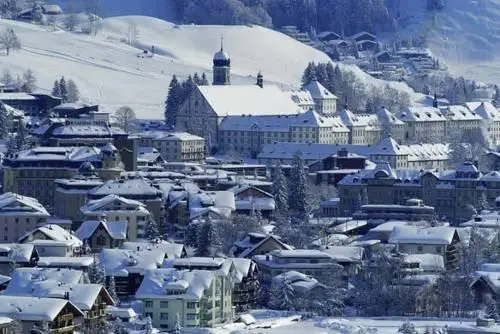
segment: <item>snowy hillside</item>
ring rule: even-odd
[[[463,75],[472,79],[494,83],[500,83],[500,21],[500,0],[446,0],[444,9],[431,16],[425,9],[426,0],[418,1],[399,1],[399,11],[401,15],[398,23],[403,32],[419,33],[427,30],[429,44],[433,53],[444,60],[449,67],[452,74]]]
[[[178,26],[152,17],[131,16],[104,19],[102,30],[95,36],[68,33],[63,31],[53,31],[49,28],[0,19],[0,27],[13,26],[22,43],[22,50],[7,57],[3,55],[0,68],[10,68],[16,75],[29,67],[35,71],[40,89],[49,92],[55,79],[63,75],[74,80],[77,84],[85,101],[100,104],[112,112],[122,105],[130,105],[141,118],[163,118],[163,107],[170,78],[175,74],[183,79],[194,72],[206,72],[210,79],[213,53],[220,47],[220,37],[224,36],[224,47],[232,59],[233,84],[254,82],[259,69],[264,75],[265,81],[298,87],[303,70],[309,61],[324,62],[329,60],[325,54],[298,42],[280,33],[260,27],[236,26]],[[139,31],[137,46],[149,49],[153,44],[158,55],[153,58],[142,58],[136,57],[142,50],[123,43],[130,23],[135,24]],[[363,81],[375,83],[377,81],[356,69],[357,74]],[[398,85],[407,91],[406,86]]]

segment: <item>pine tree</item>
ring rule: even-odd
[[[107,290],[115,305],[117,305],[119,302],[119,298],[117,294],[115,281],[114,276],[110,276]]]
[[[480,196],[478,206],[477,211],[479,214],[482,213],[483,210],[489,210],[490,208],[487,197],[485,192],[483,191]]]
[[[9,69],[4,69],[2,72],[2,76],[0,80],[0,82],[6,85],[9,85],[14,83],[14,79]]]
[[[156,222],[153,218],[149,218],[146,224],[145,231],[145,235],[144,233],[145,238],[151,242],[159,242],[161,239],[160,231]]]
[[[186,229],[184,236],[184,244],[188,246],[195,247],[196,247],[197,243],[198,226],[199,224],[195,222],[190,222],[192,223],[189,223]]]
[[[54,83],[53,89],[52,90],[51,95],[55,97],[61,97],[61,92],[60,85],[58,80],[57,79]]]
[[[105,285],[106,278],[105,273],[104,267],[101,264],[97,256],[97,254],[94,254],[94,260],[90,266],[89,265],[88,273],[89,279],[92,284],[98,284]]]
[[[310,62],[304,71],[302,78],[302,84],[305,85],[306,85],[312,81],[316,78],[315,69],[316,71],[316,66],[314,62]]]
[[[201,224],[198,229],[197,240],[197,246],[196,255],[202,257],[211,256],[215,256],[221,251],[222,245],[215,222],[208,216],[205,221],[199,224]]]
[[[77,102],[79,99],[79,92],[78,88],[73,80],[69,79],[67,83],[67,102],[72,103]]]
[[[19,122],[15,140],[16,146],[17,151],[21,151],[27,148],[27,131],[25,127],[24,122],[20,121]]]
[[[203,71],[201,78],[200,84],[198,85],[203,86],[208,86],[209,84],[208,80],[205,73]]]
[[[178,81],[176,76],[174,75],[169,85],[168,94],[165,107],[165,118],[166,124],[175,127],[176,117],[180,106],[181,92],[181,87]]]
[[[193,76],[193,81],[195,85],[200,85],[201,81],[201,80],[197,72],[195,72]]]
[[[289,207],[297,213],[294,216],[300,220],[305,221],[307,213],[307,183],[307,178],[305,170],[305,164],[301,152],[297,151],[294,155],[292,163],[292,167],[290,172],[289,195]]]
[[[6,108],[4,103],[0,101],[0,139],[4,139],[8,138],[9,132],[9,127],[10,119],[9,114]]]
[[[62,76],[59,82],[60,90],[60,97],[62,98],[62,102],[64,103],[68,102],[68,92],[65,78]]]
[[[418,334],[418,333],[413,324],[409,322],[404,322],[398,330],[398,333],[401,334]]]
[[[283,216],[288,216],[288,212],[289,208],[288,203],[288,197],[289,195],[288,190],[287,181],[284,174],[282,169],[281,162],[279,161],[275,164],[273,182],[272,188],[275,199],[276,211],[277,214]]]

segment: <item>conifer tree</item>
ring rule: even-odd
[[[151,242],[158,242],[161,238],[160,232],[158,226],[156,222],[153,218],[149,218],[147,222],[146,221],[145,234],[145,238]]]
[[[152,334],[154,329],[152,323],[151,317],[148,315],[146,318],[146,324],[144,330],[144,334]]]
[[[203,86],[208,86],[209,84],[208,80],[205,73],[203,71],[201,78],[200,84],[198,85]]]
[[[275,166],[274,171],[273,183],[272,187],[275,198],[276,211],[278,215],[284,216],[284,217],[288,216],[288,212],[289,208],[288,203],[288,197],[289,195],[287,181],[284,174],[282,169],[281,162],[278,161]]]
[[[107,290],[115,305],[117,305],[119,302],[119,298],[117,294],[115,281],[114,276],[110,276]]]
[[[169,85],[168,93],[167,98],[165,105],[165,118],[166,124],[175,127],[176,117],[179,109],[181,98],[180,93],[181,95],[181,87],[178,80],[176,76],[174,75]]]
[[[292,167],[290,172],[289,195],[289,207],[296,212],[296,217],[302,221],[306,220],[307,211],[307,178],[305,170],[305,164],[301,152],[297,151],[294,155],[292,163]]]
[[[59,82],[60,90],[60,97],[62,98],[62,102],[64,103],[68,102],[68,92],[65,78],[62,76]]]
[[[217,227],[215,223],[211,218],[207,216],[206,221],[199,224],[201,224],[198,229],[197,242],[197,246],[196,255],[204,257],[209,256],[215,256],[221,251],[222,247],[222,243],[218,234]]]
[[[8,138],[9,132],[9,127],[10,119],[9,114],[6,108],[4,103],[0,101],[0,139],[4,139]]]
[[[67,102],[72,103],[77,102],[79,99],[79,92],[78,88],[73,80],[69,79],[67,83]]]
[[[57,97],[61,97],[61,92],[60,85],[58,80],[57,79],[54,83],[53,88],[51,94],[52,96]]]
[[[37,87],[36,84],[37,80],[34,73],[31,69],[27,69],[23,74],[23,81],[22,90],[27,93],[31,93],[35,91]]]
[[[27,130],[25,127],[24,122],[20,121],[18,127],[15,140],[17,152],[23,150],[27,148]]]

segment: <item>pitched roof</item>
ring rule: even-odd
[[[100,225],[103,227],[112,239],[119,240],[126,240],[127,236],[128,221],[115,221],[109,222],[106,220],[100,220],[98,221],[92,220],[90,221],[84,221],[80,226],[75,233],[76,236],[82,240],[90,239]]]
[[[101,154],[100,156],[101,151],[99,148],[91,147],[38,147],[21,151],[16,153],[15,157],[10,159],[18,161],[64,161],[97,162],[102,161]]]
[[[430,227],[422,228],[410,226],[401,226],[393,228],[389,242],[393,244],[422,244],[445,245],[450,245],[456,232],[456,229],[451,227]]]
[[[127,241],[123,243],[121,248],[129,250],[138,250],[142,251],[152,249],[158,249],[162,251],[165,251],[166,255],[169,259],[180,258],[184,256],[185,249],[183,244],[164,241],[161,241],[157,243],[145,242],[135,242]]]
[[[276,237],[272,235],[270,235],[265,238],[256,244],[246,249],[241,253],[237,256],[241,258],[246,258],[251,257],[255,254],[252,254],[264,244],[271,240],[275,241],[280,247],[281,245],[281,249],[287,250],[291,250],[293,248],[292,247],[286,244],[281,241]]]
[[[89,195],[96,196],[106,196],[112,194],[127,197],[127,195],[156,195],[160,198],[162,194],[160,190],[153,186],[152,182],[142,177],[135,178],[131,178],[115,180],[110,180],[106,182],[102,185],[89,191]]]
[[[398,113],[397,117],[406,122],[410,121],[417,122],[441,121],[445,123],[446,119],[443,114],[438,108],[430,107],[408,107],[403,109]]]
[[[121,249],[103,249],[99,255],[100,264],[101,262],[105,269],[106,275],[111,276],[127,276],[131,273],[138,273],[142,274],[151,269],[155,269],[162,266],[165,256],[165,251],[159,249],[143,250],[137,251]]]
[[[484,102],[466,102],[465,105],[468,109],[474,112],[479,115],[484,119],[500,119],[500,112],[495,108],[491,102],[486,102],[482,101]]]
[[[48,298],[42,298],[19,296],[12,296],[0,295],[0,316],[6,316],[23,321],[53,321],[56,317],[66,306],[70,305],[70,306],[77,316],[83,317],[84,315],[74,304],[69,301],[64,299]]]
[[[313,99],[337,99],[337,97],[322,85],[319,81],[315,80],[314,80],[303,86],[305,90],[309,91]]]
[[[29,197],[23,196],[10,192],[0,195],[0,215],[31,215],[44,216],[49,217],[50,215],[42,204],[39,203],[37,199]]]
[[[82,246],[83,242],[75,236],[66,230],[61,227],[57,225],[52,224],[48,224],[37,228],[21,237],[18,241],[23,243],[28,242],[37,242],[30,237],[37,232],[43,233],[47,237],[49,241],[63,242],[69,245],[74,246]]]
[[[83,212],[91,212],[100,211],[104,207],[110,204],[115,202],[119,202],[128,206],[129,207],[134,207],[138,209],[145,208],[145,204],[139,201],[133,200],[114,194],[110,194],[100,199],[92,200],[89,201],[83,206],[79,209]]]
[[[12,243],[10,244],[0,244],[0,253],[4,253],[9,255],[4,256],[0,256],[0,262],[16,262],[23,263],[30,262],[32,254],[36,252],[33,244],[26,244]]]
[[[217,115],[221,117],[235,115],[291,115],[300,113],[303,110],[276,86],[267,84],[262,87],[255,85],[197,86],[197,88]]]

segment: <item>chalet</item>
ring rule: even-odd
[[[377,51],[379,47],[379,46],[378,42],[369,40],[362,40],[357,42],[356,43],[357,49],[360,51]]]
[[[238,185],[228,190],[234,193],[236,209],[236,213],[246,214],[250,214],[252,210],[259,210],[263,217],[270,217],[274,213],[275,209],[275,203],[274,196],[271,194],[262,190],[257,187],[248,185]]]
[[[29,243],[35,245],[38,254],[42,256],[72,256],[80,254],[83,243],[82,241],[69,232],[57,225],[48,224],[37,228],[29,232],[19,239],[18,242],[24,244]]]
[[[485,263],[480,266],[478,271],[475,272],[473,281],[471,282],[470,287],[475,297],[476,302],[480,304],[486,304],[492,298],[498,301],[500,294],[500,264],[492,263]]]
[[[66,118],[77,118],[83,115],[88,115],[92,113],[97,113],[99,110],[99,105],[88,104],[82,103],[64,103],[54,107],[51,112],[55,117]],[[108,113],[103,113],[102,112],[103,116],[108,116]],[[95,119],[90,117],[89,122],[91,119]]]
[[[234,256],[242,258],[250,258],[255,255],[265,254],[271,251],[276,250],[289,250],[293,248],[281,242],[277,236],[270,235],[266,235],[261,233],[257,233],[251,232],[247,236],[240,240],[234,243],[233,252]]]
[[[29,115],[38,116],[47,113],[54,107],[61,104],[61,98],[50,96],[52,95],[40,94],[30,94],[22,92],[16,92],[12,93],[0,93],[0,101],[14,108],[22,111]]]
[[[257,302],[258,278],[258,268],[253,260],[242,258],[230,258],[229,260],[233,262],[235,269],[235,273],[233,279],[234,284],[233,288],[232,301],[237,313],[245,312],[253,308]]]
[[[165,257],[165,252],[159,249],[143,250],[109,249],[103,249],[99,254],[99,259],[104,267],[107,278],[113,276],[115,280],[117,294],[121,297],[126,298],[134,295],[141,284],[145,274],[148,270],[155,269],[162,267]]]
[[[87,243],[90,248],[95,252],[99,252],[104,248],[119,248],[127,238],[128,222],[126,221],[107,221],[105,218],[100,220],[92,220],[83,222],[75,233],[75,236]]]
[[[53,298],[44,298],[17,296],[10,296],[0,295],[0,317],[10,317],[21,324],[23,333],[31,333],[32,329],[48,327],[51,333],[58,333],[71,334],[75,332],[77,324],[84,316],[83,312],[69,300]]]
[[[393,62],[394,59],[390,52],[386,50],[384,50],[377,53],[373,56],[373,59],[377,61],[376,62],[383,64],[385,63],[389,63]]]
[[[334,40],[338,40],[342,37],[338,34],[334,32],[330,31],[325,31],[318,34],[317,35],[318,40],[319,40],[322,42],[326,42]]]
[[[375,42],[377,41],[377,37],[374,35],[365,31],[363,31],[358,33],[357,33],[349,37],[348,39],[353,40],[357,42],[366,41],[371,41]]]
[[[458,249],[458,244],[460,239],[456,229],[451,227],[428,227],[422,228],[411,226],[394,227],[388,243],[396,245],[398,253],[411,254],[434,254],[443,256],[446,269],[451,270],[457,267],[459,258]]]
[[[39,256],[37,251],[33,244],[0,244],[0,274],[6,275],[10,273],[14,265],[20,267],[34,267],[37,263]]]

